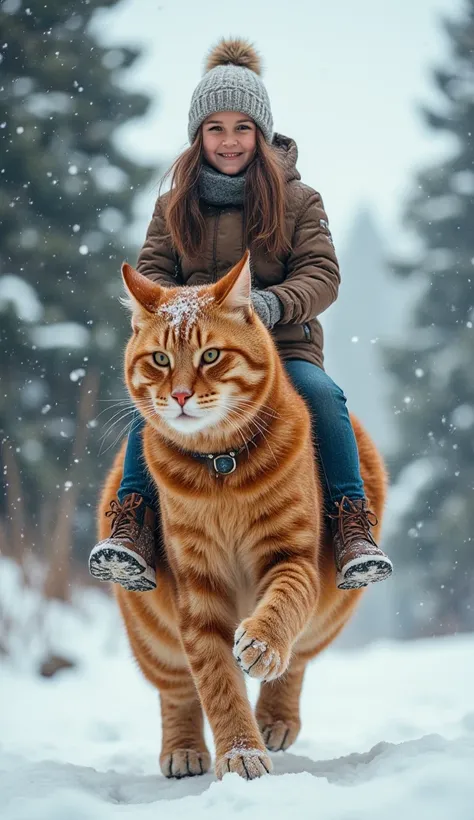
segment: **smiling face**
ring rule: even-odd
[[[257,141],[257,128],[255,124],[247,115],[236,112],[221,112],[210,115],[204,122],[202,128],[204,158],[208,163],[222,173],[229,175],[235,175],[240,173],[248,166],[255,154]]]
[[[268,334],[252,310],[250,300],[250,274],[247,261],[243,260],[229,274],[213,286],[163,289],[125,265],[123,271],[125,283],[132,302],[134,332],[126,351],[126,380],[132,397],[140,410],[153,425],[186,447],[195,435],[233,434],[235,443],[243,443],[239,431],[245,430],[265,400],[272,347]]]

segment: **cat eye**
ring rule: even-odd
[[[216,349],[209,349],[202,354],[201,361],[202,364],[209,364],[215,362],[218,358],[220,354],[220,351]]]
[[[168,356],[164,353],[162,352],[155,352],[153,355],[154,362],[159,366],[162,367],[166,367],[170,365],[170,360]]]

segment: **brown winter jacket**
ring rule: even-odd
[[[339,268],[321,197],[316,191],[301,182],[301,177],[296,168],[297,148],[294,141],[277,134],[273,142],[282,152],[287,182],[286,228],[291,244],[289,252],[276,258],[267,258],[256,250],[252,255],[253,287],[269,289],[276,294],[283,306],[283,316],[272,332],[280,353],[283,359],[299,358],[323,367],[323,332],[317,317],[336,300],[340,279]],[[143,248],[140,253],[137,266],[139,272],[164,285],[202,285],[218,280],[241,258],[245,250],[243,235],[243,208],[236,206],[217,207],[201,202],[208,227],[206,246],[199,259],[179,258],[171,245],[164,218],[166,194],[158,198]]]

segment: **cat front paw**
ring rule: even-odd
[[[253,780],[271,773],[273,767],[270,759],[265,750],[257,749],[235,748],[217,758],[215,768],[217,777],[220,779],[227,773],[236,773],[244,779]]]
[[[251,677],[264,681],[274,680],[284,673],[288,666],[290,655],[289,651],[282,652],[282,650],[276,647],[275,642],[271,642],[264,636],[264,632],[256,620],[248,619],[240,624],[235,634],[233,654],[243,671]]]
[[[274,752],[285,751],[293,744],[297,737],[299,732],[300,726],[299,722],[278,720],[273,721],[275,722],[269,723],[260,722],[260,727],[265,745],[268,750]]]
[[[205,774],[210,769],[210,754],[206,751],[197,751],[193,749],[179,748],[167,754],[163,754],[160,758],[160,765],[162,773],[165,777],[180,779],[186,777],[192,777]]]

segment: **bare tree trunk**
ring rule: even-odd
[[[48,573],[46,578],[44,591],[47,598],[54,598],[65,601],[70,598],[70,562],[73,537],[73,527],[74,515],[79,495],[79,486],[75,479],[79,471],[75,460],[79,461],[84,454],[88,435],[88,421],[93,417],[100,383],[100,376],[97,369],[89,369],[81,386],[77,416],[76,435],[73,447],[69,472],[71,485],[64,488],[57,505],[56,523],[53,531],[48,560]]]
[[[7,532],[5,523],[0,519],[0,556],[11,557],[9,549]]]
[[[3,462],[6,468],[6,484],[7,518],[8,524],[2,527],[0,535],[2,550],[6,550],[4,554],[15,559],[21,565],[25,546],[27,542],[27,523],[23,498],[21,478],[18,464],[12,444],[5,443],[2,449]]]

